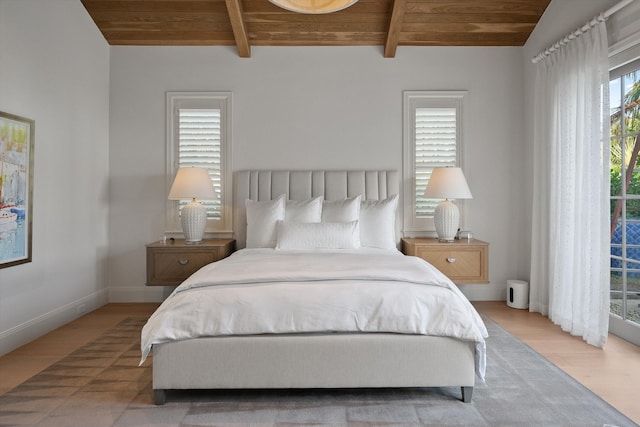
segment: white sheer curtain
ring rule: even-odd
[[[604,19],[600,18],[594,27],[537,63],[534,128],[534,182],[530,306],[530,310],[548,315],[551,320],[573,335],[582,336],[589,344],[602,347],[607,340],[609,312],[609,140],[608,97],[609,79],[607,34]]]

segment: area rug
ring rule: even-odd
[[[71,426],[288,426],[312,425],[345,426],[405,426],[426,425],[451,426],[632,426],[636,424],[542,357],[528,346],[495,323],[487,320],[490,337],[487,342],[488,352],[487,384],[475,386],[472,403],[467,404],[460,402],[460,388],[370,389],[327,390],[186,391],[168,393],[169,402],[163,406],[152,405],[151,373],[150,362],[138,368],[140,331],[146,319],[132,317],[125,320],[93,342],[89,343],[0,397],[0,425]]]

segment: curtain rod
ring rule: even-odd
[[[572,40],[578,37],[597,25],[600,22],[604,21],[616,12],[635,1],[636,0],[623,0],[596,16],[581,27],[571,33],[555,43],[530,60],[535,64]]]

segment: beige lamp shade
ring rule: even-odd
[[[183,232],[185,236],[185,242],[189,244],[196,244],[201,242],[205,233],[207,218],[206,208],[195,200],[198,199],[216,199],[217,195],[207,170],[202,168],[190,167],[186,167],[178,170],[168,197],[171,200],[186,200],[191,199],[191,202],[182,207],[180,215]]]
[[[457,167],[445,167],[441,168],[433,168],[431,176],[424,194],[424,198],[437,198],[460,199],[471,199],[472,195],[469,188],[461,168]]]
[[[270,2],[279,7],[293,12],[309,14],[322,14],[335,12],[346,8],[356,3],[358,0],[269,0]]]
[[[205,168],[185,167],[178,170],[168,197],[171,200],[206,199],[216,199],[217,195],[208,172]]]
[[[439,241],[444,242],[453,242],[457,233],[459,226],[459,209],[456,204],[448,200],[449,198],[454,199],[468,199],[473,198],[463,173],[461,169],[457,167],[447,167],[445,168],[434,168],[427,186],[424,193],[424,198],[442,198],[446,199],[437,205],[434,212],[434,223]]]

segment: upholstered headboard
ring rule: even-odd
[[[398,171],[390,170],[349,170],[345,171],[325,170],[248,170],[235,172],[234,217],[234,229],[237,248],[244,248],[246,241],[246,214],[245,203],[246,199],[261,201],[270,200],[286,193],[288,200],[304,200],[314,197],[323,196],[325,200],[337,200],[362,195],[363,200],[382,200],[394,194],[400,194],[400,180]],[[401,202],[396,215],[396,235],[399,243],[400,235]]]

